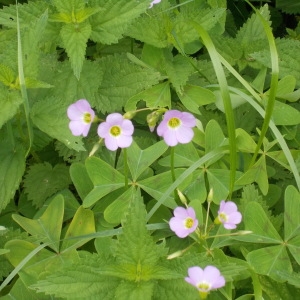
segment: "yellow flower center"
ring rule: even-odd
[[[199,283],[197,286],[202,292],[208,292],[210,289],[211,288],[210,284],[204,281],[204,282]]]
[[[88,123],[88,124],[92,122],[92,115],[89,113],[84,113],[83,117],[83,121],[86,123]]]
[[[175,117],[171,118],[170,118],[168,122],[169,127],[174,128],[178,127],[179,125],[180,127],[181,121],[181,120]]]
[[[189,217],[185,219],[185,224],[184,224],[186,228],[190,229],[191,228],[193,227],[194,221],[192,218]]]
[[[228,221],[228,217],[225,213],[221,212],[219,215],[219,218],[221,222],[225,222]]]
[[[112,126],[110,129],[110,134],[115,137],[119,136],[121,133],[121,128],[119,126],[115,125],[116,126]]]

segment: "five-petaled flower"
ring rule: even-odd
[[[157,134],[163,137],[165,142],[169,146],[174,146],[180,143],[184,144],[189,142],[193,139],[194,133],[192,128],[196,126],[196,119],[191,113],[185,112],[181,112],[177,110],[168,110],[164,115],[162,122],[158,125],[157,130]]]
[[[68,117],[70,120],[69,127],[73,135],[76,136],[82,135],[86,137],[90,129],[92,121],[94,120],[95,114],[89,103],[86,99],[81,99],[76,102],[72,104],[68,107],[67,112]]]
[[[107,116],[106,121],[101,123],[98,127],[98,135],[103,138],[106,146],[109,150],[113,151],[117,150],[118,147],[122,148],[126,148],[130,146],[133,140],[132,135],[134,131],[134,127],[131,121],[123,118],[123,116],[119,113],[112,113]]]
[[[219,269],[213,266],[207,266],[203,269],[197,266],[193,266],[195,267],[190,267],[188,270],[188,277],[185,277],[185,281],[196,287],[199,291],[202,299],[206,299],[207,296],[210,291],[225,286],[225,281],[224,277],[220,273]]]
[[[225,228],[231,230],[229,229],[234,229],[238,226],[235,226],[240,223],[242,219],[242,216],[240,212],[239,212],[235,203],[231,201],[225,202],[223,199],[220,204],[220,207],[218,211],[218,215],[216,219],[215,223],[219,224],[222,223],[224,227]]]
[[[171,218],[169,222],[170,229],[175,232],[176,235],[181,238],[185,238],[186,237],[191,233],[195,231],[198,225],[198,221],[196,218],[196,214],[193,208],[189,207],[186,209],[182,207],[179,207],[175,208],[173,213],[174,217]]]
[[[152,8],[154,4],[157,4],[161,2],[161,0],[155,0],[151,2],[149,8]]]

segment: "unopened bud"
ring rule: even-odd
[[[187,200],[183,193],[178,189],[176,190],[179,197],[179,198],[184,205],[187,205]]]
[[[136,115],[136,111],[129,111],[127,112],[123,115],[124,120],[125,119],[131,119]]]
[[[7,228],[3,226],[0,226],[0,231],[4,231],[8,229]]]
[[[213,198],[213,188],[211,188],[208,195],[207,200],[208,202],[212,202]]]
[[[153,132],[158,120],[160,113],[159,113],[156,111],[153,112],[148,115],[147,116],[147,121],[150,131]]]
[[[252,234],[253,232],[252,231],[242,230],[243,231],[238,231],[237,234],[239,235],[243,235]]]
[[[173,259],[179,257],[184,253],[182,250],[178,250],[180,251],[177,251],[167,256],[167,259],[170,259],[168,260]]]

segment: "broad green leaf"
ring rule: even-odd
[[[12,118],[14,117],[23,101],[19,91],[13,90],[8,90],[8,89],[4,87],[0,87],[0,103],[1,107],[0,122],[0,128],[8,121]]]
[[[83,202],[83,207],[88,208],[104,196],[115,190],[120,188],[124,186],[125,180],[124,176],[119,172],[111,166],[102,160],[98,158],[94,157],[89,157],[86,161],[86,168],[92,182],[94,186],[93,190],[86,196]]]
[[[72,180],[81,199],[83,200],[93,188],[93,184],[91,180],[88,175],[85,165],[81,163],[73,163],[70,167],[70,175]]]
[[[99,60],[99,65],[102,70],[104,70],[102,77],[98,79],[101,83],[97,97],[96,108],[103,112],[110,112],[119,111],[121,107],[125,105],[129,98],[144,90],[148,89],[159,82],[160,78],[160,73],[152,69],[142,67],[134,64],[129,60],[125,54],[120,55],[116,54],[104,57]],[[154,98],[155,102],[159,103],[160,99]]]
[[[221,128],[219,124],[215,120],[211,120],[207,125],[205,131],[205,147],[206,153],[208,153],[212,150],[215,149],[224,143],[225,139],[225,137]]]
[[[246,100],[240,96],[236,94],[232,93],[230,93],[230,97],[231,103],[232,108],[234,109],[240,106],[245,103],[246,103]],[[224,113],[225,112],[224,103],[221,92],[220,90],[215,90],[213,93],[215,97],[215,103],[218,109]]]
[[[62,98],[56,98],[50,97],[37,102],[33,106],[31,110],[31,118],[36,126],[42,131],[46,133],[53,138],[58,140],[65,144],[68,148],[73,149],[77,151],[84,151],[85,149],[81,140],[81,137],[73,136],[68,126],[69,121],[66,114],[67,106]]]
[[[64,199],[62,195],[57,195],[52,201],[49,205],[42,216],[36,220],[29,219],[19,215],[14,214],[13,219],[23,228],[29,233],[33,236],[35,236],[40,239],[44,242],[49,243],[49,247],[58,253],[59,251],[60,237],[64,211]]]
[[[59,164],[53,167],[49,163],[45,162],[44,164],[35,164],[31,166],[25,177],[24,183],[25,191],[28,196],[28,199],[33,202],[36,207],[41,207],[48,198],[58,191],[62,190],[68,187],[71,182],[69,175],[69,168],[63,164]]]
[[[152,299],[153,291],[155,287],[155,283],[153,281],[143,282],[137,285],[136,283],[132,282],[125,281],[120,284],[116,290],[116,299],[139,300],[150,300]]]
[[[91,25],[86,22],[79,24],[65,24],[62,28],[60,33],[65,48],[69,58],[70,58],[72,68],[75,76],[79,79],[83,64],[83,62],[85,59],[86,44],[90,36],[91,32]]]
[[[279,279],[277,273],[278,271],[282,270],[286,270],[290,272],[292,271],[292,266],[288,254],[284,245],[279,245],[277,246],[273,246],[259,249],[253,251],[248,254],[246,258],[249,263],[254,269],[256,273],[269,276],[275,279]]]
[[[92,32],[91,39],[96,42],[99,42],[103,44],[109,44],[116,43],[122,36],[125,32],[128,26],[131,22],[141,14],[144,13],[149,6],[149,1],[141,1],[137,3],[136,1],[120,0],[117,1],[113,0],[91,0],[89,5],[94,6],[100,7],[103,9],[98,13],[90,18],[92,28]]]
[[[280,236],[267,216],[260,204],[251,200],[247,205],[243,216],[243,220],[245,224],[245,229],[253,232],[247,235],[235,237],[234,238],[238,240],[255,243],[281,244],[282,240]]]
[[[129,203],[135,199],[136,195],[136,191],[135,187],[132,186],[126,191],[122,194],[109,205],[107,207],[104,211],[104,217],[106,221],[112,224],[120,224],[124,216],[124,214],[128,209]]]
[[[292,238],[287,242],[287,246],[289,250],[298,264],[300,263],[300,236],[298,235]]]
[[[196,161],[199,159],[199,155],[196,148],[193,144],[194,143],[190,143],[186,144],[177,144],[174,150],[174,166],[177,167],[185,167],[190,166]],[[171,160],[170,155],[164,157],[159,160],[159,164],[166,167],[170,168],[171,162]]]
[[[214,103],[216,100],[214,93],[207,89],[199,86],[187,84],[183,88],[182,94],[177,95],[179,96],[180,100],[187,109],[192,112],[196,114],[199,114],[199,107],[205,105],[212,103]]]
[[[268,188],[269,188],[267,171],[266,166],[266,161],[264,156],[262,156],[262,157],[258,159],[256,163],[249,169],[239,178],[238,178],[236,182],[236,186],[241,185],[246,185],[255,182],[257,183],[264,196],[268,193]]]
[[[141,100],[145,101],[147,106],[147,107],[151,108],[166,107],[171,107],[171,99],[170,86],[168,82],[166,80],[166,82],[159,84],[156,85],[135,95],[128,99],[127,103],[125,105],[125,110],[127,111],[136,110],[137,106],[137,103]]]
[[[292,93],[295,89],[296,84],[296,80],[294,76],[290,75],[288,75],[284,77],[278,82],[278,85],[276,93],[276,98],[281,98],[288,94]]]
[[[4,140],[0,142],[0,212],[8,205],[9,201],[13,198],[22,178],[23,174],[25,170],[25,151],[21,144],[15,147],[14,147]]]
[[[284,214],[284,232],[285,240],[288,240],[295,236],[299,234],[300,224],[300,195],[297,189],[293,186],[288,186],[285,191],[284,202],[285,209]]]
[[[273,112],[273,120],[276,125],[296,125],[300,123],[300,114],[299,110],[296,109],[287,104],[277,101],[275,101],[275,104]]]
[[[255,152],[256,144],[252,137],[246,131],[241,128],[237,128],[236,131],[236,141],[237,147],[240,151],[248,153],[253,153]]]
[[[140,149],[136,143],[134,143],[127,149],[128,161],[128,166],[130,170],[132,176],[132,180],[135,182],[141,174],[157,160],[168,148],[168,147],[164,141],[160,141],[160,142],[154,144],[154,145],[147,148],[143,150]]]
[[[71,249],[76,249],[80,247],[93,238],[87,238],[69,239],[83,235],[87,235],[95,232],[95,228],[94,215],[92,211],[88,209],[85,209],[81,206],[80,206],[74,216],[68,228],[61,246],[60,252],[68,251]]]
[[[277,0],[276,3],[276,8],[277,8],[289,14],[293,14],[300,13],[300,3],[296,1],[296,2],[292,0]]]

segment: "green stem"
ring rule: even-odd
[[[172,182],[174,183],[176,179],[175,172],[174,163],[175,151],[175,147],[170,147],[170,160],[171,170]],[[177,197],[176,190],[177,189],[174,189],[174,197],[175,201]]]
[[[210,205],[211,201],[208,201],[208,206],[207,211],[205,224],[204,235],[206,238],[207,231],[208,221],[209,215]]]
[[[125,185],[125,189],[128,189],[128,163],[127,158],[128,160],[127,154],[127,150],[125,147],[123,150],[124,169]]]

